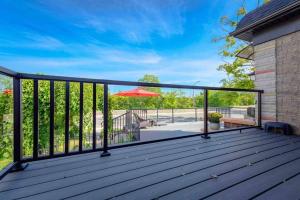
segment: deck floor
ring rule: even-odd
[[[205,140],[199,137],[188,138],[119,149],[111,150],[112,156],[103,158],[99,158],[99,152],[41,161],[32,162],[25,171],[8,174],[0,183],[0,199],[6,200],[13,199],[39,199],[43,200],[66,199],[119,199],[126,200],[143,199],[176,199],[180,200],[193,199],[300,199],[300,193],[299,187],[300,181],[300,137],[292,136],[285,136],[278,134],[268,134],[258,130],[249,130],[242,133],[236,132],[221,133],[212,136],[211,140]]]

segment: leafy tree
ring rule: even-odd
[[[0,85],[1,89],[0,98],[0,170],[10,162],[12,161],[13,156],[13,103],[12,84],[12,80],[1,75],[0,76]]]
[[[23,138],[23,151],[25,156],[32,156],[33,140],[33,80],[22,80],[22,108],[23,121],[22,126]],[[47,154],[49,146],[49,129],[50,131],[49,123],[50,87],[49,81],[39,81],[39,154]],[[54,128],[55,152],[63,152],[65,132],[65,82],[55,82],[55,99]],[[79,83],[70,82],[70,108],[69,112],[70,116],[69,126],[70,144],[70,150],[78,150],[78,144],[77,140],[79,135],[79,95],[80,87]],[[85,84],[83,89],[84,93],[83,102],[83,148],[91,148],[92,120],[92,84]],[[97,110],[103,112],[103,88],[101,85],[97,85],[96,92],[97,90]],[[111,107],[109,107],[109,121],[112,121]]]
[[[154,75],[150,74],[145,74],[142,78],[138,79],[138,82],[154,83],[160,83],[160,81],[158,77]],[[161,89],[156,87],[152,88],[154,87],[142,87],[142,88],[147,90],[150,91],[158,93],[161,93]]]
[[[177,104],[177,97],[178,95],[176,91],[170,91],[172,92],[167,92],[163,94],[163,98],[162,105],[163,108],[176,108]]]
[[[223,57],[226,62],[218,67],[218,70],[226,73],[227,77],[221,81],[224,87],[230,87],[250,89],[255,88],[254,83],[247,74],[254,71],[253,65],[250,61],[243,59],[234,57],[235,55],[245,47],[249,43],[242,41],[238,40],[229,34],[236,28],[238,23],[241,18],[247,14],[246,4],[246,0],[242,0],[241,5],[236,11],[235,16],[231,18],[227,16],[222,16],[220,20],[221,28],[225,33],[221,36],[213,39],[213,41],[218,42],[223,42],[224,44],[219,53]],[[264,1],[257,0],[257,7],[264,3],[267,3],[271,0],[262,0]]]

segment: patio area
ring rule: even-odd
[[[100,158],[100,153],[96,152],[88,154],[31,162],[25,170],[20,172],[10,173],[0,181],[0,199],[44,199],[98,199],[181,199],[298,199],[300,195],[298,187],[300,180],[300,138],[296,136],[286,136],[279,134],[269,134],[257,129],[237,131],[213,134],[208,141],[199,137],[195,137],[110,150],[111,156]]]
[[[140,141],[147,141],[161,139],[176,137],[185,136],[189,135],[202,133],[204,124],[203,121],[198,121],[196,122],[185,122],[169,123],[161,124],[157,126],[149,127],[146,128],[148,129],[141,129],[140,132]]]

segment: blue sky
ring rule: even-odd
[[[146,74],[154,74],[158,76],[163,83],[190,84],[200,80],[200,85],[218,86],[219,82],[225,75],[215,69],[219,64],[223,63],[222,59],[218,54],[221,44],[211,43],[212,38],[222,34],[219,24],[219,18],[224,15],[233,15],[241,0],[119,0],[0,0],[0,65],[22,72],[85,77],[134,81]],[[248,1],[249,10],[254,8],[257,0]]]

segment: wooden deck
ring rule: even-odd
[[[119,199],[126,200],[143,199],[176,199],[180,200],[193,199],[300,199],[300,193],[299,187],[300,181],[300,137],[275,134],[269,134],[256,130],[249,130],[242,133],[236,132],[221,133],[212,136],[211,140],[205,140],[199,137],[195,137],[120,149],[111,150],[112,156],[103,158],[99,158],[99,153],[93,153],[68,157],[32,162],[25,171],[8,174],[0,183],[0,200],[19,199],[39,199],[43,200],[66,199]]]

